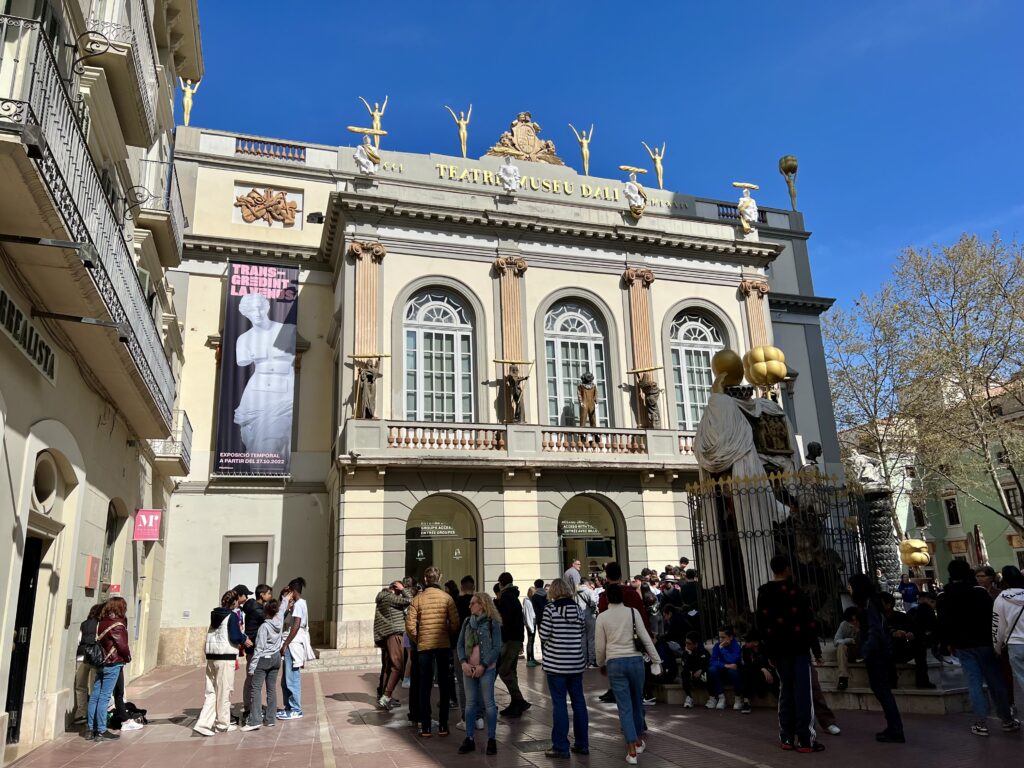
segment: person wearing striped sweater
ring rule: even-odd
[[[564,578],[558,578],[552,581],[547,593],[549,601],[544,608],[543,617],[538,630],[542,645],[542,663],[553,705],[552,724],[552,749],[545,753],[547,757],[570,758],[570,752],[583,755],[589,754],[589,719],[584,695],[582,678],[587,662],[584,647],[585,619],[574,597],[574,590]],[[574,743],[571,748],[568,736],[569,724],[566,700],[567,695],[572,703]]]

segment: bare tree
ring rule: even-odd
[[[886,485],[893,490],[892,516],[893,528],[898,539],[905,534],[897,512],[900,495],[909,493],[904,473],[896,474],[896,468],[914,464],[915,451],[913,432],[904,411],[905,392],[909,389],[908,372],[903,364],[907,355],[906,340],[899,327],[899,305],[892,287],[884,286],[876,295],[861,294],[850,311],[835,307],[823,320],[822,331],[837,424],[844,455],[854,448],[878,457]]]
[[[943,490],[954,489],[1005,520],[1024,535],[1024,525],[1012,513],[1003,487],[1014,484],[1022,499],[1024,494],[1016,468],[1024,455],[1024,381],[1020,367],[1024,350],[1024,254],[1018,244],[1005,245],[996,235],[990,243],[965,235],[954,245],[937,249],[906,249],[895,267],[892,288],[898,297],[895,328],[904,341],[904,354],[897,363],[904,370],[899,388],[901,414],[913,421],[918,463],[925,471],[925,484]],[[983,490],[987,486],[994,490],[995,505]]]

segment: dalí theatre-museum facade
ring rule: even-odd
[[[506,569],[521,583],[553,578],[577,558],[590,573],[617,559],[631,573],[692,554],[686,486],[698,478],[692,438],[712,386],[711,357],[719,350],[773,345],[784,351],[789,371],[779,396],[799,446],[821,443],[824,472],[841,471],[818,318],[832,301],[814,295],[804,223],[791,188],[775,177],[772,198],[791,200],[793,209],[756,207],[751,184],[722,182],[727,201],[662,190],[664,147],[648,150],[654,167],[645,188],[637,167],[624,166],[621,179],[589,177],[589,135],[575,134],[584,154],[580,172],[567,165],[573,133],[542,132],[529,113],[518,113],[505,133],[482,144],[483,156],[392,152],[402,141],[380,129],[382,110],[368,105],[374,126],[356,130],[355,147],[318,146],[181,126],[176,133],[175,164],[187,220],[181,264],[168,272],[185,350],[179,399],[194,428],[189,474],[177,482],[165,512],[166,559],[159,653],[167,663],[199,660],[208,609],[232,583],[280,585],[294,576],[305,576],[314,642],[354,655],[372,647],[373,599],[383,584],[437,565],[448,580],[469,574],[488,586]],[[464,142],[468,119],[453,114]]]

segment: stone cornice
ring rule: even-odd
[[[768,295],[770,310],[785,311],[803,314],[820,315],[827,311],[835,302],[835,298],[774,293]]]
[[[247,241],[234,238],[224,238],[186,234],[184,241],[183,258],[203,260],[225,261],[230,258],[236,257],[272,259],[276,262],[285,261],[294,261],[300,263],[303,268],[314,270],[329,270],[329,266],[321,255],[321,249],[316,247],[279,244],[259,241]]]
[[[402,202],[382,197],[349,196],[332,193],[327,212],[332,225],[325,228],[322,250],[329,254],[341,229],[337,222],[354,219],[365,219],[380,227],[388,219],[404,219],[421,220],[433,228],[437,225],[494,230],[515,230],[529,232],[545,240],[592,247],[595,239],[609,249],[626,245],[655,247],[675,256],[682,250],[681,258],[698,258],[764,268],[784,250],[782,245],[710,238],[669,232],[648,227],[625,224],[584,224],[513,211],[458,208],[443,205]]]

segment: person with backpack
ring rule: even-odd
[[[98,603],[91,608],[86,619],[81,622],[76,657],[77,663],[75,681],[76,707],[74,713],[74,722],[86,722],[88,714],[88,703],[91,689],[95,674],[95,654],[100,652],[96,642],[96,635],[101,614],[105,603]]]
[[[247,640],[234,612],[246,598],[229,589],[222,597],[219,607],[212,610],[205,645],[206,671],[205,697],[203,706],[193,730],[203,736],[213,736],[217,731],[224,732],[234,731],[238,728],[231,723],[231,708],[230,699],[233,689],[235,667],[239,650]]]
[[[107,729],[107,712],[111,696],[122,670],[123,666],[131,661],[131,656],[125,619],[127,608],[126,600],[115,596],[105,603],[97,626],[96,643],[102,653],[100,663],[96,667],[96,677],[88,705],[88,727],[87,740],[116,740],[120,736]]]

